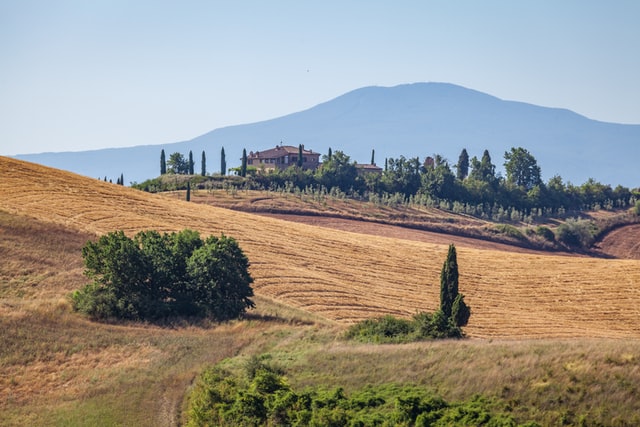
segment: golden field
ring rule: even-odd
[[[434,311],[439,302],[439,273],[446,254],[446,245],[397,239],[332,230],[172,199],[0,156],[0,210],[64,226],[82,233],[99,234],[120,229],[130,234],[145,229],[172,231],[191,228],[204,235],[224,233],[237,239],[250,260],[255,293],[264,296],[342,324],[385,314],[409,316],[419,311]],[[500,338],[505,339],[590,337],[639,338],[640,261],[519,253],[465,247],[458,247],[460,288],[472,310],[472,317],[465,331],[470,338]],[[50,298],[64,298],[63,292]]]

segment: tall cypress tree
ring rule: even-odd
[[[303,165],[303,149],[302,144],[299,144],[298,151],[298,153],[297,166],[301,168]]]
[[[206,155],[204,150],[202,151],[201,162],[201,174],[202,176],[206,176],[207,172],[206,171]]]
[[[227,170],[226,163],[226,157],[224,147],[222,147],[221,152],[221,175],[226,175],[226,168]]]
[[[190,200],[191,194],[190,183],[188,180],[187,184],[186,201],[189,202]]]
[[[162,175],[166,174],[166,160],[165,153],[164,149],[161,150],[160,163],[160,174]]]
[[[447,257],[441,270],[440,283],[440,308],[447,318],[451,317],[453,304],[458,294],[459,278],[457,260],[457,256],[455,247],[452,243],[449,247]]]
[[[122,172],[119,179],[119,184],[122,185],[124,185],[124,181],[123,174]]]
[[[190,149],[189,154],[188,174],[192,175],[194,174],[194,164],[192,151]]]
[[[327,157],[330,162],[332,158],[332,151],[331,147],[329,147]]]
[[[246,177],[247,167],[247,156],[246,149],[243,149],[242,158],[242,160],[240,174],[242,177]]]
[[[375,149],[372,149],[371,160],[371,165],[375,165]]]
[[[464,295],[459,293],[459,276],[456,251],[455,247],[452,243],[449,248],[447,256],[441,272],[441,290],[440,294],[441,302],[441,310],[451,323],[457,327],[461,327],[467,325],[471,313],[470,309],[466,304],[464,300]]]

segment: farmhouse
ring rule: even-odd
[[[375,164],[360,164],[356,163],[355,166],[357,171],[360,176],[370,173],[378,174],[378,175],[382,174],[383,169]]]
[[[258,169],[265,170],[284,169],[290,166],[294,166],[298,163],[299,147],[278,145],[274,148],[263,151],[250,152],[247,157],[247,165],[256,167]],[[311,150],[306,150],[303,145],[302,154],[302,168],[315,170],[320,164],[320,153],[315,153]]]

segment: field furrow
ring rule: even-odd
[[[36,165],[0,157],[0,209],[97,234],[121,229],[130,235],[144,229],[175,231],[185,228],[195,229],[205,236],[224,234],[236,238],[250,260],[255,292],[340,322],[347,323],[385,314],[399,315],[408,317],[421,310],[434,311],[439,303],[439,273],[447,251],[446,244],[391,238],[324,228],[219,208],[151,194]],[[640,261],[603,259],[522,253],[464,247],[458,249],[460,288],[472,310],[472,317],[466,331],[471,337],[640,337],[639,310],[636,303],[640,300]]]

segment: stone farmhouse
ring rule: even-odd
[[[262,151],[255,152],[251,151],[247,156],[247,165],[255,167],[259,170],[267,171],[277,169],[284,169],[290,166],[294,166],[298,163],[299,147],[278,145],[274,148]],[[302,168],[314,170],[318,168],[320,164],[320,154],[316,153],[311,150],[306,150],[303,145],[302,156]]]

